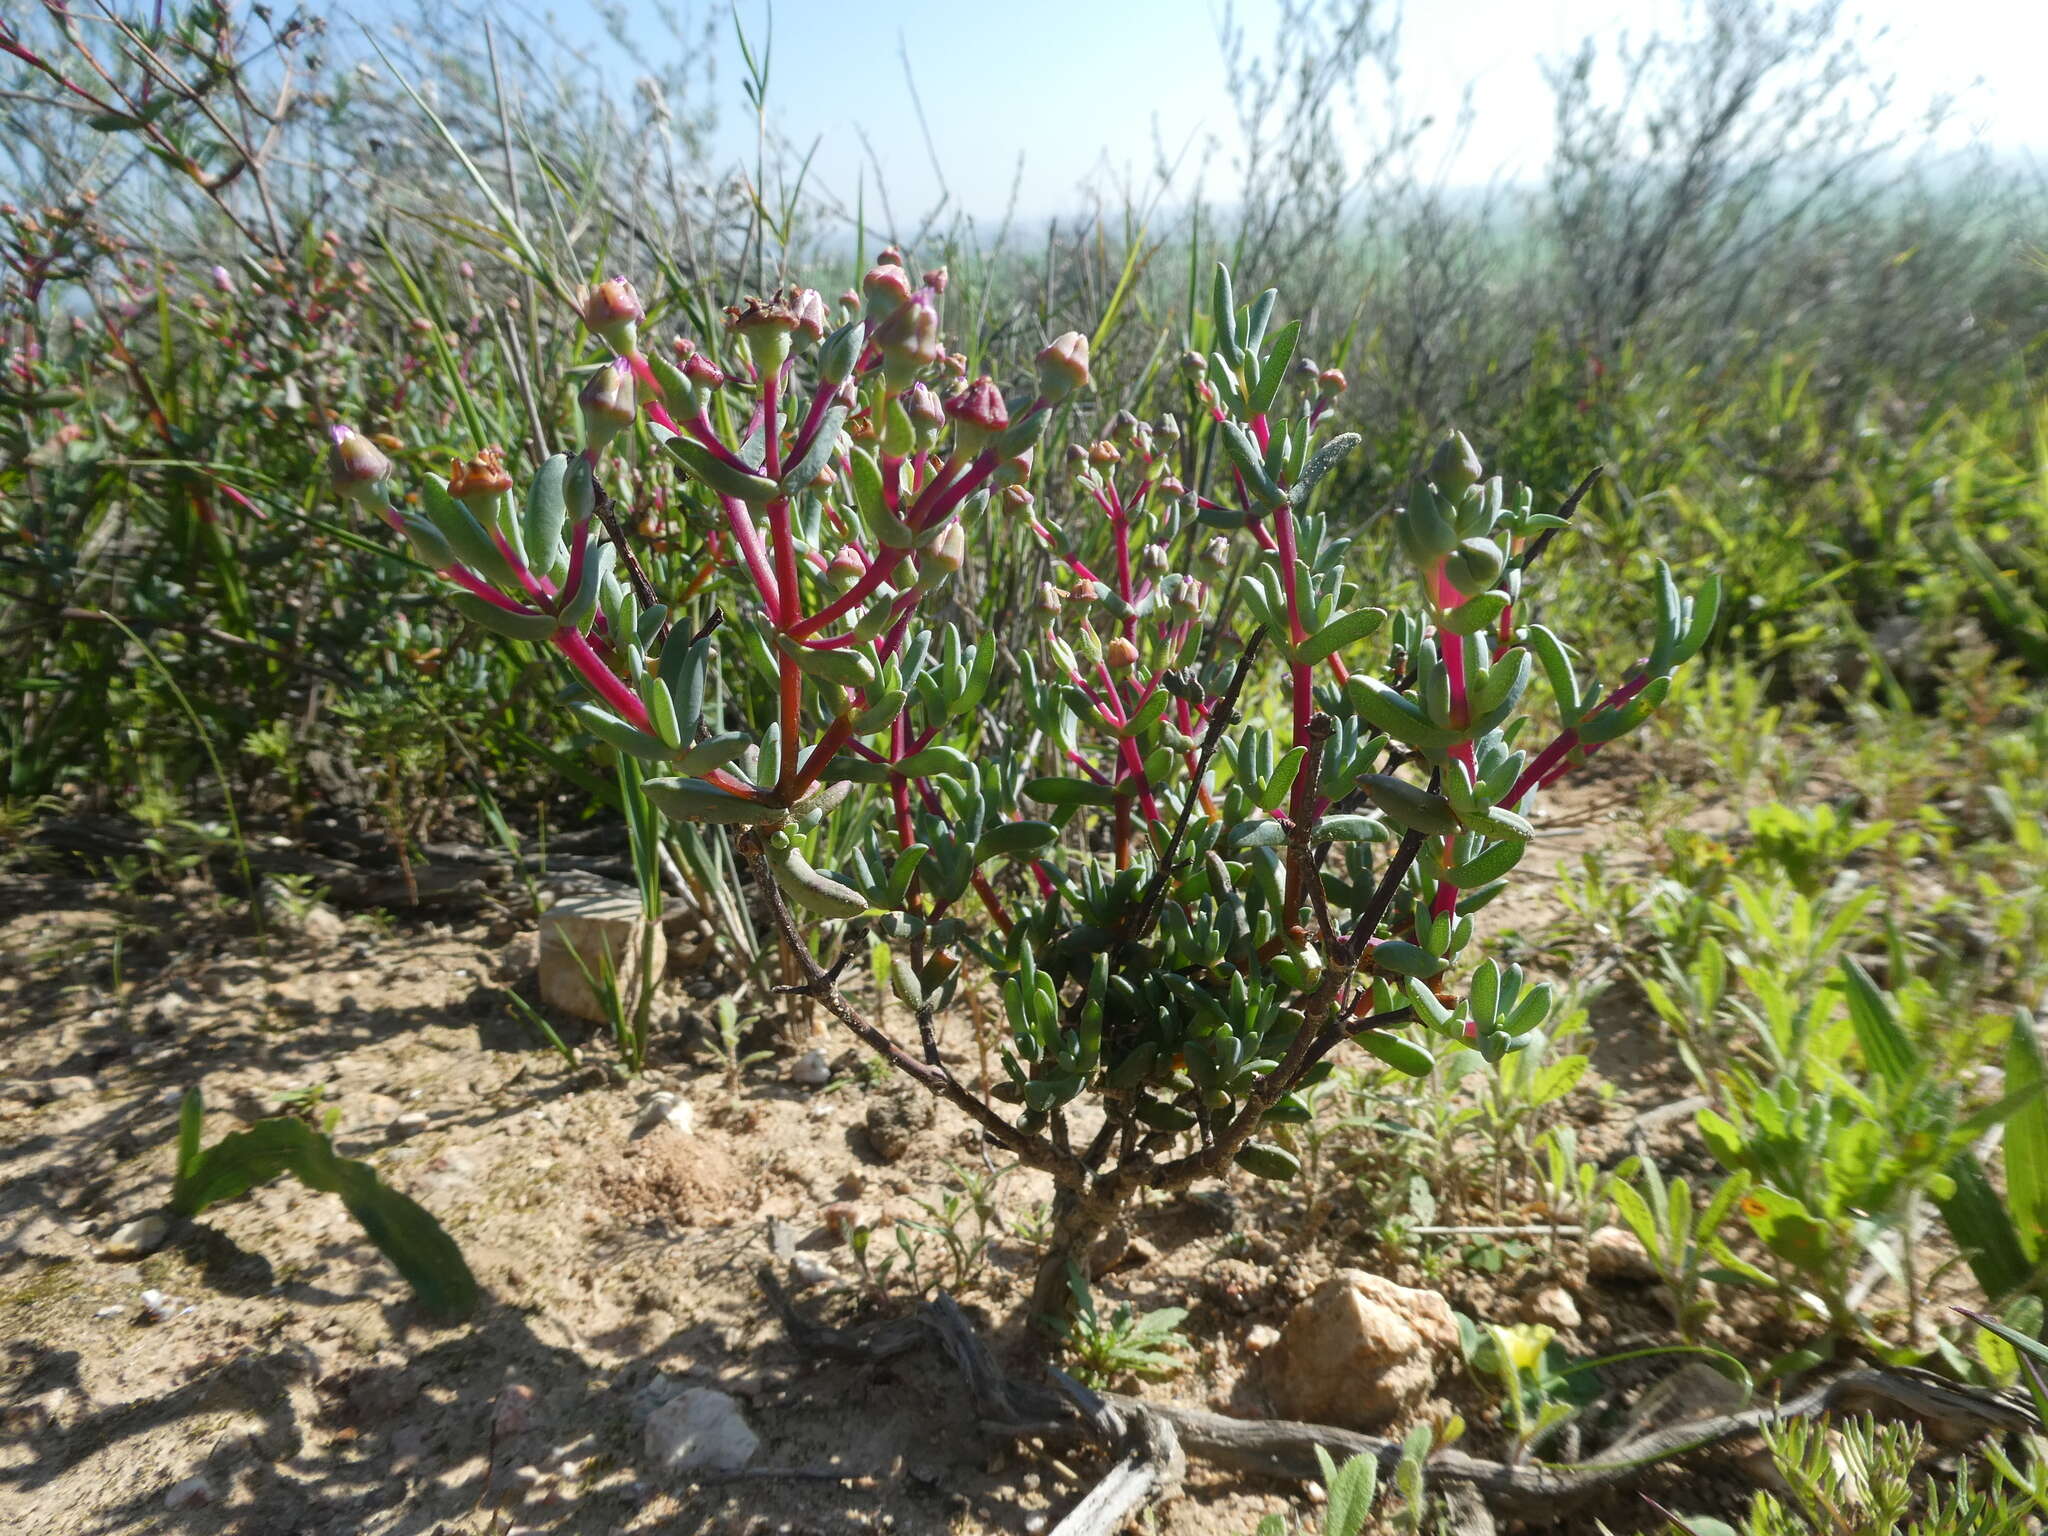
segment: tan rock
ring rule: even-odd
[[[1648,1251],[1634,1233],[1620,1226],[1606,1226],[1591,1233],[1585,1242],[1589,1275],[1596,1280],[1636,1284],[1652,1283],[1659,1278]]]
[[[608,959],[622,1001],[630,1008],[641,984],[643,958],[648,958],[647,926],[638,894],[619,886],[610,891],[566,894],[542,915],[538,959],[541,995],[545,1002],[583,1019],[603,1023],[608,1019],[600,993],[591,983],[600,981]],[[651,947],[652,981],[658,985],[666,965],[667,948],[658,931]]]
[[[1526,1299],[1520,1308],[1522,1321],[1547,1325],[1561,1332],[1578,1328],[1582,1322],[1580,1310],[1570,1292],[1561,1286],[1553,1285],[1541,1288]]]
[[[1406,1288],[1360,1270],[1340,1270],[1292,1310],[1278,1342],[1262,1358],[1262,1380],[1279,1413],[1288,1418],[1360,1429],[1377,1427],[1412,1410],[1430,1394],[1442,1363],[1458,1346],[1459,1334],[1448,1302],[1436,1292]]]

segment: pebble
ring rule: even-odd
[[[428,1128],[431,1122],[427,1114],[420,1111],[410,1111],[397,1116],[389,1125],[388,1138],[393,1141],[403,1140]]]
[[[1265,1324],[1258,1324],[1247,1330],[1244,1341],[1245,1348],[1251,1353],[1263,1353],[1279,1342],[1281,1335],[1278,1328]]]
[[[637,1140],[664,1124],[685,1136],[694,1132],[694,1107],[691,1102],[675,1093],[665,1091],[652,1094],[642,1107],[636,1120],[632,1135]]]
[[[689,1388],[650,1413],[644,1431],[645,1451],[654,1468],[672,1479],[703,1471],[734,1472],[744,1467],[759,1447],[759,1439],[743,1417],[737,1400],[725,1393],[706,1388]]]
[[[844,1283],[842,1278],[830,1264],[811,1253],[798,1253],[791,1258],[790,1269],[793,1278],[800,1287],[819,1285],[837,1286]]]
[[[832,1077],[832,1068],[824,1049],[813,1049],[804,1053],[793,1062],[789,1070],[789,1080],[801,1086],[818,1087],[829,1083]]]
[[[1607,1226],[1594,1231],[1585,1242],[1589,1274],[1595,1279],[1647,1284],[1658,1279],[1657,1271],[1645,1247],[1635,1234],[1620,1226]]]
[[[176,1300],[155,1289],[144,1290],[140,1298],[144,1316],[150,1323],[163,1323],[178,1314],[178,1306]]]
[[[215,1495],[204,1477],[194,1476],[176,1483],[166,1493],[164,1503],[167,1508],[173,1510],[189,1510],[202,1508],[212,1503]]]
[[[170,1231],[169,1220],[160,1214],[150,1214],[130,1221],[117,1228],[107,1239],[102,1250],[103,1257],[116,1260],[140,1258],[152,1253],[164,1243]]]
[[[1525,1301],[1521,1310],[1523,1321],[1546,1325],[1562,1331],[1578,1328],[1583,1323],[1580,1311],[1571,1293],[1562,1286],[1552,1285],[1538,1290]]]

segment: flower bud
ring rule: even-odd
[[[1166,546],[1157,542],[1152,542],[1143,546],[1139,553],[1138,566],[1141,572],[1149,575],[1156,576],[1167,570],[1170,557]]]
[[[1207,358],[1198,351],[1190,349],[1184,352],[1179,362],[1183,376],[1200,383],[1205,377],[1209,366]]]
[[[1113,672],[1127,671],[1136,666],[1140,658],[1138,649],[1132,641],[1123,636],[1115,636],[1104,649],[1104,661]]]
[[[958,572],[965,563],[965,527],[956,519],[947,525],[926,549],[921,563],[918,586],[927,589],[946,577]]]
[[[637,405],[636,386],[629,362],[623,357],[616,357],[610,365],[597,370],[579,393],[578,402],[583,424],[586,447],[599,451],[635,420]]]
[[[1000,392],[990,378],[982,375],[945,403],[945,413],[954,423],[956,455],[970,457],[979,452],[993,436],[1003,431],[1009,424],[1008,413]]]
[[[1063,597],[1050,581],[1040,583],[1037,599],[1034,605],[1034,611],[1045,618],[1053,619],[1059,616],[1063,608]]]
[[[908,275],[898,263],[882,262],[862,276],[861,287],[866,318],[871,326],[880,324],[910,300],[913,292]]]
[[[1467,598],[1476,596],[1490,588],[1499,577],[1506,563],[1502,549],[1492,540],[1484,537],[1463,539],[1445,560],[1445,575],[1455,589]]]
[[[1333,396],[1343,394],[1348,388],[1348,382],[1345,373],[1340,369],[1333,367],[1322,370],[1318,377],[1318,385],[1325,394]]]
[[[1069,331],[1057,337],[1037,354],[1037,381],[1040,396],[1050,402],[1060,401],[1076,389],[1087,387],[1091,382],[1089,341],[1082,333]]]
[[[1083,605],[1087,605],[1099,602],[1106,593],[1104,584],[1090,578],[1081,578],[1074,583],[1067,595],[1069,601]]]
[[[450,496],[480,512],[488,510],[500,497],[514,489],[513,479],[504,467],[501,448],[492,446],[481,450],[473,460],[454,460],[448,480],[448,489]]]
[[[692,351],[687,357],[682,368],[683,375],[689,383],[703,390],[714,390],[722,386],[727,381],[725,375],[706,355]]]
[[[352,427],[336,423],[329,430],[330,441],[329,462],[330,477],[337,494],[370,510],[382,513],[389,504],[385,486],[392,472],[391,462],[380,449]]]
[[[223,294],[232,294],[235,290],[233,281],[225,266],[217,264],[211,267],[209,275],[215,289]]]
[[[1122,453],[1115,443],[1103,439],[1091,445],[1087,450],[1089,463],[1097,468],[1111,466],[1121,461]]]
[[[1462,433],[1454,431],[1437,449],[1430,466],[1431,479],[1447,496],[1454,498],[1481,479],[1484,471],[1476,452]]]
[[[577,296],[580,316],[585,326],[621,356],[633,354],[637,346],[637,324],[645,317],[645,310],[630,282],[622,276],[616,276],[594,285],[580,289]]]
[[[885,380],[892,389],[906,388],[919,370],[937,361],[942,353],[937,314],[929,302],[919,301],[906,304],[893,311],[874,330],[872,340],[883,356]]]
[[[1169,474],[1160,477],[1155,485],[1155,489],[1165,498],[1176,500],[1185,495],[1186,489],[1183,483],[1175,476]]]
[[[1230,545],[1227,537],[1219,534],[1209,540],[1196,555],[1197,563],[1204,569],[1218,574],[1228,565]]]
[[[946,410],[935,391],[922,381],[916,381],[902,394],[902,404],[912,426],[918,451],[929,451],[944,427],[947,419]]]
[[[1000,499],[1004,510],[1014,513],[1028,513],[1034,504],[1035,498],[1027,488],[1021,485],[1004,486],[1000,493]]]
[[[824,337],[830,326],[822,295],[815,289],[799,288],[794,293],[797,333],[813,345]]]
[[[948,285],[948,270],[942,266],[922,273],[922,285],[932,290],[934,294],[943,295]]]
[[[853,546],[844,546],[835,556],[828,566],[825,574],[827,582],[836,590],[842,591],[851,586],[865,574],[867,563]]]
[[[1176,417],[1171,413],[1165,413],[1153,427],[1153,432],[1164,447],[1178,444],[1182,436],[1182,428]]]
[[[799,322],[797,315],[779,292],[767,300],[749,296],[738,306],[726,306],[727,328],[742,344],[759,374],[764,377],[777,371],[789,356]]]
[[[1086,465],[1088,458],[1088,450],[1081,443],[1069,441],[1063,451],[1063,462],[1070,467]]]

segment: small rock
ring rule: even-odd
[[[102,1251],[104,1257],[112,1259],[132,1259],[146,1256],[162,1246],[170,1231],[170,1224],[167,1218],[159,1214],[151,1214],[130,1221],[117,1228],[107,1239]]]
[[[906,1083],[897,1083],[882,1092],[866,1109],[865,1124],[868,1137],[878,1156],[888,1163],[895,1163],[908,1153],[917,1136],[934,1122],[934,1105],[930,1096]]]
[[[688,1100],[673,1092],[664,1091],[652,1094],[642,1107],[632,1133],[632,1139],[637,1140],[649,1134],[658,1127],[666,1125],[682,1135],[691,1135],[694,1130],[694,1107]]]
[[[167,1508],[173,1510],[191,1510],[205,1507],[213,1502],[214,1497],[212,1489],[204,1477],[194,1476],[173,1485],[165,1494],[164,1503]]]
[[[1244,1346],[1248,1352],[1258,1354],[1267,1351],[1280,1341],[1281,1335],[1277,1328],[1266,1324],[1257,1324],[1248,1330],[1244,1339]]]
[[[744,1467],[759,1447],[759,1439],[743,1418],[738,1402],[726,1393],[706,1388],[689,1388],[651,1413],[645,1426],[643,1446],[656,1471],[671,1478],[683,1478],[697,1471],[734,1472]]]
[[[310,944],[317,948],[327,948],[341,943],[347,936],[346,923],[334,910],[323,903],[314,903],[305,912],[297,924],[298,933]]]
[[[798,1253],[791,1258],[790,1268],[792,1277],[799,1287],[843,1284],[842,1278],[830,1264],[811,1253]]]
[[[422,1111],[409,1111],[398,1116],[390,1123],[387,1134],[390,1141],[401,1141],[428,1128],[431,1124],[430,1117]]]
[[[1262,1359],[1263,1379],[1277,1409],[1286,1417],[1361,1429],[1376,1427],[1407,1412],[1426,1397],[1434,1385],[1440,1363],[1458,1347],[1459,1335],[1448,1301],[1436,1292],[1406,1288],[1364,1271],[1340,1270],[1292,1310],[1279,1340]]]
[[[624,886],[612,885],[609,889],[566,894],[543,914],[538,943],[538,967],[542,1000],[582,1019],[605,1024],[609,1017],[599,992],[592,985],[608,964],[621,999],[636,998],[642,983],[642,964],[651,951],[651,981],[658,985],[666,966],[667,946],[663,943],[646,944],[647,923],[640,895]]]
[[[788,1075],[791,1082],[805,1087],[820,1087],[830,1082],[832,1075],[832,1069],[826,1053],[823,1049],[813,1049],[800,1055],[790,1066]]]
[[[841,1200],[825,1206],[820,1213],[820,1217],[828,1232],[835,1237],[844,1240],[861,1224],[860,1208],[851,1200]]]
[[[1636,1284],[1652,1283],[1658,1279],[1658,1273],[1644,1245],[1633,1233],[1619,1226],[1608,1226],[1596,1230],[1587,1238],[1586,1251],[1589,1275],[1596,1280]]]
[[[155,1289],[148,1289],[143,1291],[140,1299],[145,1319],[152,1323],[162,1323],[177,1314],[176,1300]]]
[[[521,1434],[529,1427],[537,1397],[535,1389],[524,1384],[514,1383],[507,1386],[500,1392],[494,1407],[492,1423],[492,1435],[502,1438]]]
[[[1581,1313],[1571,1293],[1562,1286],[1552,1285],[1539,1290],[1525,1300],[1521,1309],[1522,1320],[1564,1331],[1578,1328],[1582,1321]]]

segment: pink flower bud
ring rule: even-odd
[[[948,285],[948,273],[946,267],[942,266],[922,273],[922,283],[936,294],[943,295]]]
[[[1191,349],[1183,353],[1180,362],[1182,374],[1193,381],[1199,382],[1205,378],[1208,370],[1208,361],[1202,353]]]
[[[948,415],[935,391],[921,381],[912,384],[903,394],[902,403],[922,448],[928,449],[945,424]]]
[[[779,290],[767,300],[749,296],[738,305],[726,307],[727,329],[739,339],[757,370],[764,375],[780,368],[790,351],[799,322],[796,311]]]
[[[1323,392],[1330,395],[1340,395],[1348,390],[1348,381],[1342,370],[1332,367],[1322,370],[1318,377],[1318,383]]]
[[[925,551],[924,570],[934,569],[949,575],[960,570],[965,563],[965,527],[957,520],[948,525]]]
[[[1115,443],[1103,439],[1091,445],[1087,451],[1089,463],[1099,468],[1115,464],[1121,461],[1122,453]]]
[[[1009,421],[1007,410],[999,390],[987,376],[981,376],[945,403],[945,413],[954,422],[956,451],[966,456],[978,453],[991,437],[1007,428]]]
[[[1037,376],[1040,395],[1048,401],[1060,401],[1075,389],[1087,387],[1091,381],[1088,338],[1080,332],[1069,331],[1057,337],[1037,354]]]
[[[879,324],[911,299],[913,289],[907,274],[899,264],[884,262],[866,272],[861,283],[866,317],[870,324]]]
[[[388,504],[384,486],[392,472],[391,462],[377,446],[350,426],[335,424],[330,429],[329,471],[333,486],[338,494],[380,514]]]
[[[1033,506],[1035,499],[1032,493],[1021,484],[1012,484],[1004,487],[1001,492],[1001,500],[1005,509],[1014,513],[1026,513]]]
[[[883,355],[887,380],[893,387],[904,388],[918,370],[937,361],[942,351],[936,312],[927,301],[913,301],[894,310],[875,329],[872,340]]]
[[[210,278],[216,290],[223,294],[232,294],[235,290],[234,284],[230,275],[224,266],[217,264],[210,268]]]
[[[458,275],[465,280],[472,280],[476,274],[472,262],[465,260],[458,264]]]
[[[1104,659],[1110,670],[1119,672],[1126,671],[1136,666],[1139,660],[1139,653],[1135,644],[1125,636],[1115,636],[1104,649]]]
[[[586,327],[619,354],[628,355],[636,349],[636,326],[645,317],[645,310],[630,282],[622,276],[616,276],[591,287],[580,289],[577,296],[580,316]]]
[[[1155,488],[1160,495],[1170,499],[1178,499],[1185,494],[1185,486],[1177,477],[1169,474],[1159,478],[1155,484]]]
[[[687,355],[682,367],[683,376],[691,383],[702,389],[717,389],[727,381],[725,375],[706,355],[692,351]]]
[[[859,580],[867,568],[867,562],[855,548],[847,546],[841,548],[827,567],[826,579],[835,589],[843,590]]]
[[[813,343],[821,340],[831,326],[822,295],[815,289],[801,288],[794,291],[797,331]]]
[[[635,421],[637,409],[636,387],[630,364],[623,356],[593,373],[578,396],[587,447],[598,451]]]

